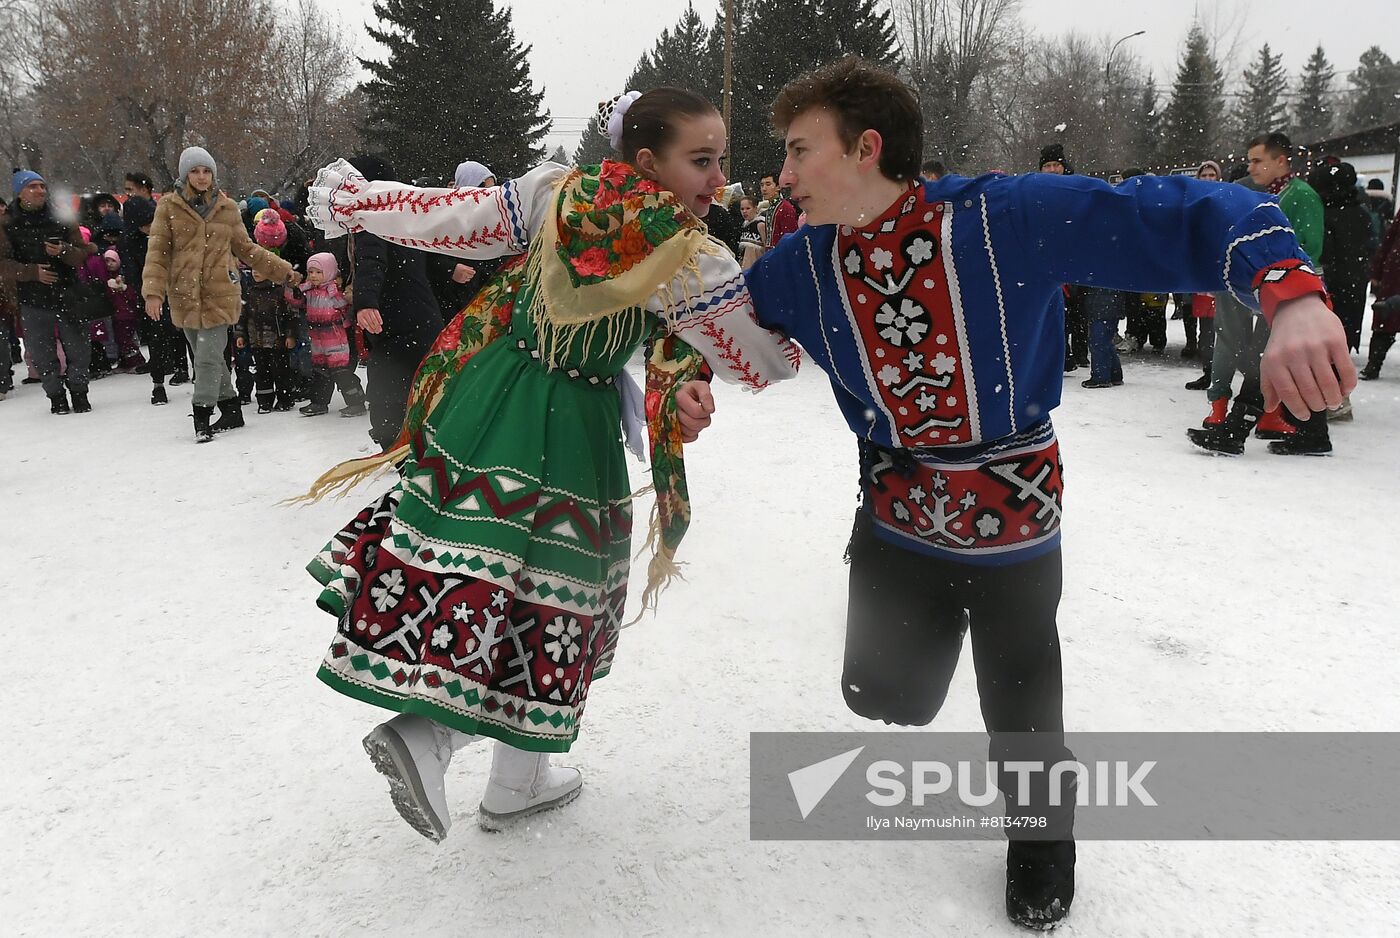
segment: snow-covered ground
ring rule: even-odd
[[[839,694],[846,570],[841,559],[855,502],[854,449],[820,373],[810,366],[800,379],[755,398],[722,387],[717,424],[687,453],[696,518],[683,550],[690,578],[664,595],[660,615],[627,631],[612,675],[593,690],[583,735],[568,759],[586,774],[585,794],[571,806],[503,836],[480,832],[473,817],[490,759],[486,750],[462,752],[448,777],[456,827],[435,847],[400,821],[358,741],[383,713],[334,693],[313,678],[334,622],[315,608],[305,560],[382,485],[367,485],[348,500],[301,508],[278,507],[330,464],[368,448],[364,420],[248,414],[249,427],[195,447],[186,385],[165,408],[150,408],[146,378],[119,375],[92,386],[93,414],[52,418],[37,387],[23,387],[0,405],[0,476],[5,497],[4,615],[12,659],[2,695],[6,765],[0,805],[0,934],[53,936],[710,934],[1013,935],[1002,911],[1004,845],[997,842],[767,843],[748,840],[748,732],[755,730],[866,730]],[[1334,427],[1334,458],[1273,458],[1256,442],[1242,459],[1213,459],[1193,451],[1182,432],[1204,414],[1204,395],[1181,388],[1197,371],[1179,360],[1180,324],[1166,357],[1127,356],[1124,388],[1087,392],[1074,377],[1056,414],[1066,465],[1064,640],[1067,726],[1072,730],[1397,730],[1400,582],[1395,573],[1400,449],[1400,360],[1354,395],[1356,422]],[[1080,844],[1077,900],[1061,935],[1382,935],[1400,932],[1400,845],[1392,843],[1084,843]],[[981,729],[970,661],[965,659],[935,729]]]

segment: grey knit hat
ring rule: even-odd
[[[217,186],[217,167],[213,158],[205,148],[195,146],[184,149],[179,157],[178,168],[178,178],[183,183],[187,178],[190,171],[199,166],[208,167],[214,175],[214,185]]]

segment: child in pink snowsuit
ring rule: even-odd
[[[339,388],[346,405],[339,412],[346,417],[361,416],[367,412],[364,391],[352,366],[347,321],[349,304],[337,284],[338,264],[331,253],[317,253],[307,260],[307,276],[299,288],[305,293],[305,313],[310,335],[313,372],[309,403],[299,410],[305,416],[325,415],[335,386]]]
[[[119,355],[117,366],[119,371],[130,372],[146,363],[139,349],[137,328],[140,299],[134,288],[127,284],[121,271],[121,258],[116,248],[110,248],[101,255],[109,278],[105,282]]]

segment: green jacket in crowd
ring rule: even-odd
[[[1320,265],[1323,250],[1324,232],[1324,209],[1322,201],[1315,189],[1301,178],[1295,177],[1285,186],[1280,196],[1280,208],[1291,223],[1299,244],[1315,265]]]

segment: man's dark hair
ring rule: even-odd
[[[921,173],[926,176],[937,177],[941,177],[947,175],[948,171],[943,163],[938,160],[926,160],[921,167]]]
[[[148,191],[153,191],[154,187],[153,183],[149,176],[142,172],[130,172],[125,175],[125,181],[129,182]]]
[[[1286,134],[1279,132],[1271,132],[1257,135],[1249,141],[1247,149],[1251,149],[1257,146],[1264,146],[1267,152],[1273,156],[1291,156],[1293,148],[1290,139]]]
[[[871,129],[880,134],[883,144],[878,166],[883,176],[894,181],[908,181],[918,176],[923,146],[923,119],[915,93],[894,74],[854,56],[847,56],[835,62],[806,73],[788,83],[779,93],[772,106],[770,121],[779,135],[783,135],[799,115],[813,108],[825,108],[836,116],[836,131],[847,151],[853,149],[862,133]]]
[[[766,179],[771,178],[776,186],[779,184],[780,172],[769,172],[761,174],[760,178],[760,184]]]

